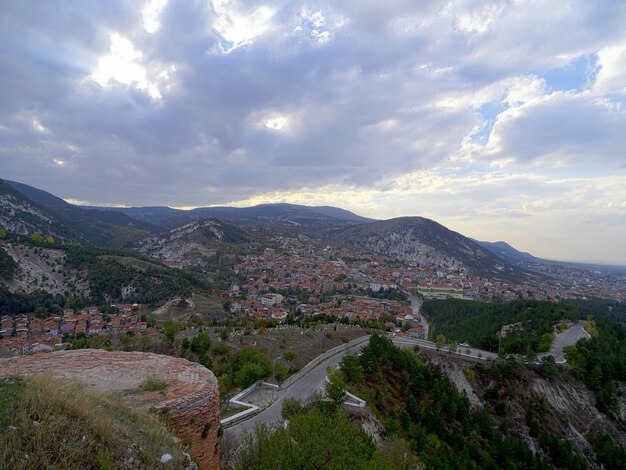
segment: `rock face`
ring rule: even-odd
[[[102,392],[118,392],[131,406],[142,409],[155,408],[168,417],[174,431],[191,449],[191,453],[202,469],[220,469],[219,432],[220,425],[218,384],[213,373],[201,365],[180,358],[140,352],[111,352],[87,349],[24,356],[0,360],[0,377],[38,373],[49,373],[62,379],[81,382]],[[167,381],[167,388],[162,392],[146,392],[141,389],[144,380],[150,376],[156,376]]]
[[[214,219],[198,219],[164,233],[142,240],[139,250],[142,254],[172,262],[177,262],[187,266],[195,265],[204,266],[211,257],[215,256],[217,250],[233,244],[246,243],[248,239],[244,232],[233,226]]]
[[[338,231],[332,235],[336,240],[350,246],[399,259],[403,261],[446,271],[451,270],[468,271],[486,278],[505,278],[516,279],[529,274],[514,266],[482,247],[476,242],[433,221],[422,217],[401,217],[346,228]]]

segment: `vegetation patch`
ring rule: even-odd
[[[582,317],[579,310],[571,306],[548,302],[529,300],[519,300],[505,304],[450,299],[446,300],[433,300],[425,302],[422,307],[424,314],[433,323],[429,334],[434,338],[441,337],[456,343],[466,342],[479,349],[507,354],[535,355],[548,350],[551,344],[554,325],[561,320],[578,320]],[[509,327],[506,332],[501,331],[507,324]]]
[[[145,391],[163,391],[167,388],[168,382],[164,379],[157,376],[148,376],[143,382],[141,388]]]
[[[59,381],[43,374],[8,381],[0,382],[0,466],[17,470],[47,468],[80,469],[93,469],[126,468],[131,458],[144,468],[158,468],[161,456],[167,452],[173,456],[172,468],[182,467],[186,461],[181,445],[156,418],[132,410],[123,405],[118,398],[94,392],[81,385]]]
[[[544,431],[542,445],[545,455],[533,453],[529,446],[509,427],[497,424],[508,414],[507,396],[515,393],[516,381],[521,365],[515,360],[499,361],[487,370],[492,385],[485,397],[493,407],[477,410],[471,409],[467,396],[459,392],[451,381],[436,367],[426,365],[420,361],[412,350],[401,350],[395,347],[389,339],[374,335],[359,357],[347,356],[342,360],[340,370],[349,389],[364,400],[383,424],[387,438],[395,438],[409,442],[413,453],[429,468],[522,468],[547,469],[567,463],[566,468],[584,468],[585,461],[561,440]]]
[[[582,381],[595,393],[597,406],[599,410],[616,419],[618,412],[618,390],[615,381],[626,381],[626,325],[611,322],[599,316],[594,322],[597,333],[590,339],[583,339],[573,346],[565,348],[566,357],[568,362],[573,368],[578,378]]]
[[[13,276],[17,268],[17,264],[13,259],[4,249],[5,248],[0,247],[0,277],[7,279],[11,279]]]

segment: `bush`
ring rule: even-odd
[[[236,377],[237,385],[242,388],[246,388],[253,384],[264,377],[266,375],[265,371],[261,365],[255,362],[248,362],[238,371]]]
[[[275,364],[274,369],[274,376],[277,381],[282,382],[287,376],[289,372],[289,368],[286,364],[279,362]]]
[[[151,375],[146,377],[141,386],[142,390],[147,391],[163,391],[167,388],[168,382],[165,380],[159,377]]]
[[[210,338],[208,333],[204,332],[200,332],[192,339],[191,344],[191,349],[194,353],[199,354],[205,354],[209,351],[211,343]]]
[[[283,403],[281,414],[282,420],[288,420],[294,416],[300,414],[305,410],[302,404],[299,400],[292,398],[286,398]]]

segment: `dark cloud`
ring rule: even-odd
[[[334,185],[385,190],[393,177],[463,162],[464,142],[481,122],[476,97],[499,82],[566,62],[564,57],[593,52],[617,41],[625,16],[620,2],[540,2],[532,8],[513,2],[452,2],[445,7],[427,2],[344,1],[315,3],[273,2],[273,14],[264,27],[260,12],[248,17],[261,3],[169,1],[160,16],[161,27],[151,35],[142,28],[142,6],[135,2],[8,2],[0,19],[0,155],[3,177],[24,181],[65,196],[88,201],[134,204],[198,205],[234,201],[269,192]],[[614,165],[623,141],[622,115],[594,108],[591,98],[575,98],[586,103],[557,106],[536,105],[524,115],[493,127],[502,140],[498,152],[473,151],[487,159],[513,158],[525,163],[560,151],[581,159],[593,149],[607,165]],[[113,32],[131,42],[137,55],[132,62],[145,77],[130,81],[111,79],[105,88],[89,77],[109,50]],[[219,48],[235,46],[239,37],[251,41],[222,55]],[[596,109],[597,113],[585,117],[577,114]]]

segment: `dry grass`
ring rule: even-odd
[[[142,390],[147,391],[163,391],[167,388],[168,382],[160,377],[154,376],[147,376],[142,385]]]
[[[229,337],[228,343],[232,350],[236,351],[251,346],[264,350],[270,358],[282,356],[287,351],[293,350],[297,353],[298,357],[289,364],[295,370],[299,370],[321,353],[364,335],[368,334],[370,330],[338,324],[328,324],[306,330],[293,326],[282,326],[278,328],[269,328],[264,330],[262,334],[251,334],[247,335],[240,331],[233,334]],[[217,344],[219,340],[216,336],[212,338],[213,344]]]
[[[169,468],[184,467],[183,449],[179,441],[172,436],[156,418],[130,409],[123,405],[117,397],[100,394],[74,383],[62,382],[45,375],[38,375],[0,383],[0,468],[23,469],[71,469],[158,468],[161,456],[167,452],[174,457]]]

